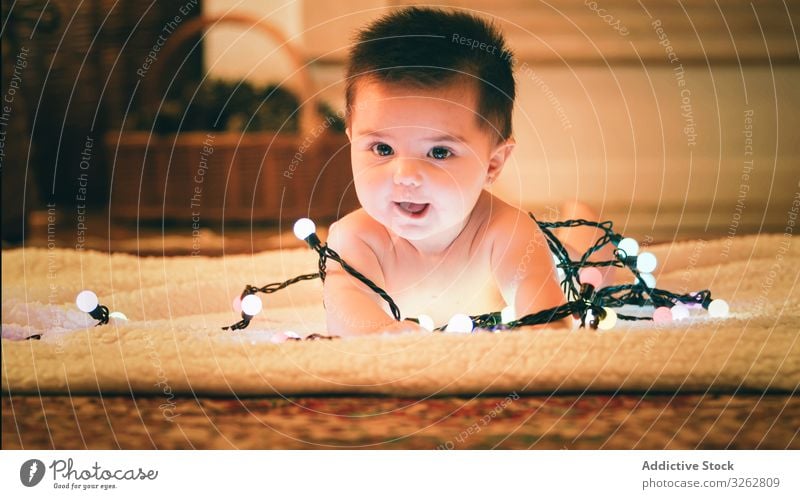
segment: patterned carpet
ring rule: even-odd
[[[562,396],[454,397],[425,399],[365,397],[321,397],[237,399],[185,398],[181,399],[113,397],[14,396],[2,395],[2,448],[8,449],[269,449],[378,448],[433,449],[800,449],[800,399],[789,395],[605,395]]]

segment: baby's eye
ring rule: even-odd
[[[379,156],[387,156],[393,154],[393,149],[388,145],[384,143],[379,143],[372,146],[372,151]]]
[[[452,153],[449,149],[442,147],[433,147],[430,151],[428,155],[434,159],[441,160],[446,159],[452,155]]]

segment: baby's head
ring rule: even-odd
[[[431,247],[456,236],[463,228],[484,187],[497,177],[513,147],[511,124],[515,92],[511,55],[500,32],[487,22],[469,14],[424,8],[409,8],[394,12],[374,22],[360,32],[350,54],[346,87],[347,132],[352,144],[351,152],[356,190],[362,206],[369,215],[400,236],[412,241],[429,242]]]

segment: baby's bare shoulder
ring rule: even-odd
[[[491,205],[491,209],[487,217],[487,228],[492,240],[497,238],[506,239],[510,234],[514,234],[520,232],[531,234],[530,230],[535,230],[537,227],[536,223],[531,219],[528,213],[498,198],[493,196]]]
[[[330,246],[338,252],[338,248],[351,248],[355,246],[366,246],[374,252],[383,247],[388,236],[385,228],[371,217],[362,209],[358,209],[346,215],[331,225],[328,240]]]

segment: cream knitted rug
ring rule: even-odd
[[[302,334],[325,331],[320,280],[302,282],[265,298],[265,309],[245,331],[231,333],[219,329],[238,320],[230,304],[246,283],[264,285],[316,270],[315,254],[307,249],[218,258],[189,257],[155,258],[65,250],[21,249],[2,253],[2,390],[35,393],[104,393],[236,395],[359,393],[406,395],[598,391],[733,391],[743,389],[795,391],[800,385],[800,244],[782,234],[707,241],[699,240],[649,247],[659,258],[658,287],[678,292],[707,288],[731,304],[731,318],[715,320],[696,310],[690,319],[664,326],[646,322],[619,322],[615,329],[605,332],[586,330],[456,334],[402,335],[273,344],[269,339],[277,331],[292,330]],[[99,327],[73,304],[76,293],[86,288],[96,291],[101,303],[131,319]],[[42,340],[20,340],[38,333]]]

